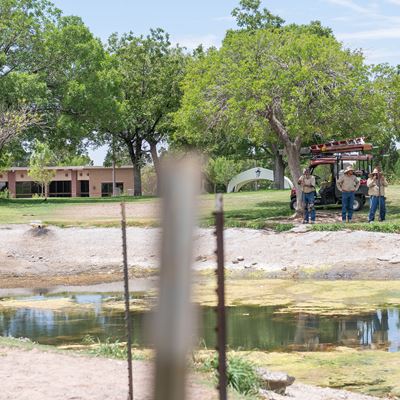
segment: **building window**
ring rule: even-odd
[[[49,196],[52,197],[71,197],[71,181],[54,181],[50,183],[49,190]]]
[[[102,197],[112,196],[112,183],[102,183]],[[123,192],[123,183],[119,182],[117,184],[116,182],[117,194],[122,194]]]
[[[19,198],[28,198],[35,194],[41,194],[42,192],[41,185],[38,184],[34,182],[29,181],[27,182],[16,182],[16,197]]]

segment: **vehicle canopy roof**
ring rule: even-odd
[[[357,138],[338,141],[333,141],[322,144],[316,144],[309,147],[307,152],[312,158],[309,166],[314,166],[326,164],[335,164],[341,161],[370,161],[374,158],[372,154],[364,154],[364,152],[372,150],[373,146],[369,143],[365,143],[364,138]]]
[[[327,143],[321,144],[315,144],[309,147],[309,152],[313,155],[330,154],[351,153],[368,151],[372,150],[373,146],[369,143],[365,143],[364,138],[363,137],[359,138],[337,141],[332,141]]]
[[[315,158],[311,160],[310,165],[310,166],[314,166],[326,164],[335,164],[340,161],[371,161],[373,158],[373,156],[369,154],[356,154],[354,155],[344,155],[340,157],[341,156],[331,156]]]

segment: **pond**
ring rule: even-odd
[[[390,352],[400,351],[400,307],[383,307],[371,312],[342,316],[327,316],[295,312],[281,313],[281,308],[274,306],[238,306],[227,308],[227,326],[229,347],[233,349],[280,351],[306,351],[329,350],[339,346],[358,348],[384,349]],[[17,299],[29,302],[29,307],[8,308],[0,307],[0,336],[7,336],[28,338],[41,344],[60,345],[81,343],[85,335],[90,335],[103,341],[107,338],[124,340],[124,312],[108,309],[106,305],[111,296],[102,294],[76,294],[66,297],[77,305],[90,305],[85,308],[79,307],[58,311],[53,311],[41,308],[32,308],[32,302],[39,300],[54,299],[55,297],[37,296]],[[215,332],[216,316],[213,307],[199,307],[199,345],[212,349],[215,345]],[[134,343],[141,347],[152,346],[146,329],[151,312],[147,311],[132,311],[133,321]]]

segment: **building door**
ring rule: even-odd
[[[80,183],[80,197],[89,197],[89,180],[81,180]]]
[[[102,197],[105,197],[112,196],[113,192],[112,183],[102,183]],[[116,184],[117,192],[120,196],[123,192],[123,190],[124,186],[122,182],[117,182]]]

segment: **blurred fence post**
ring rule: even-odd
[[[191,304],[193,230],[195,221],[196,197],[200,190],[200,167],[194,161],[185,160],[174,162],[170,161],[163,164],[162,169],[161,191],[162,197],[162,232],[159,300],[154,329],[154,336],[156,351],[156,356],[154,400],[184,400],[186,396],[186,379],[187,355],[193,342],[195,318],[194,309]]]

